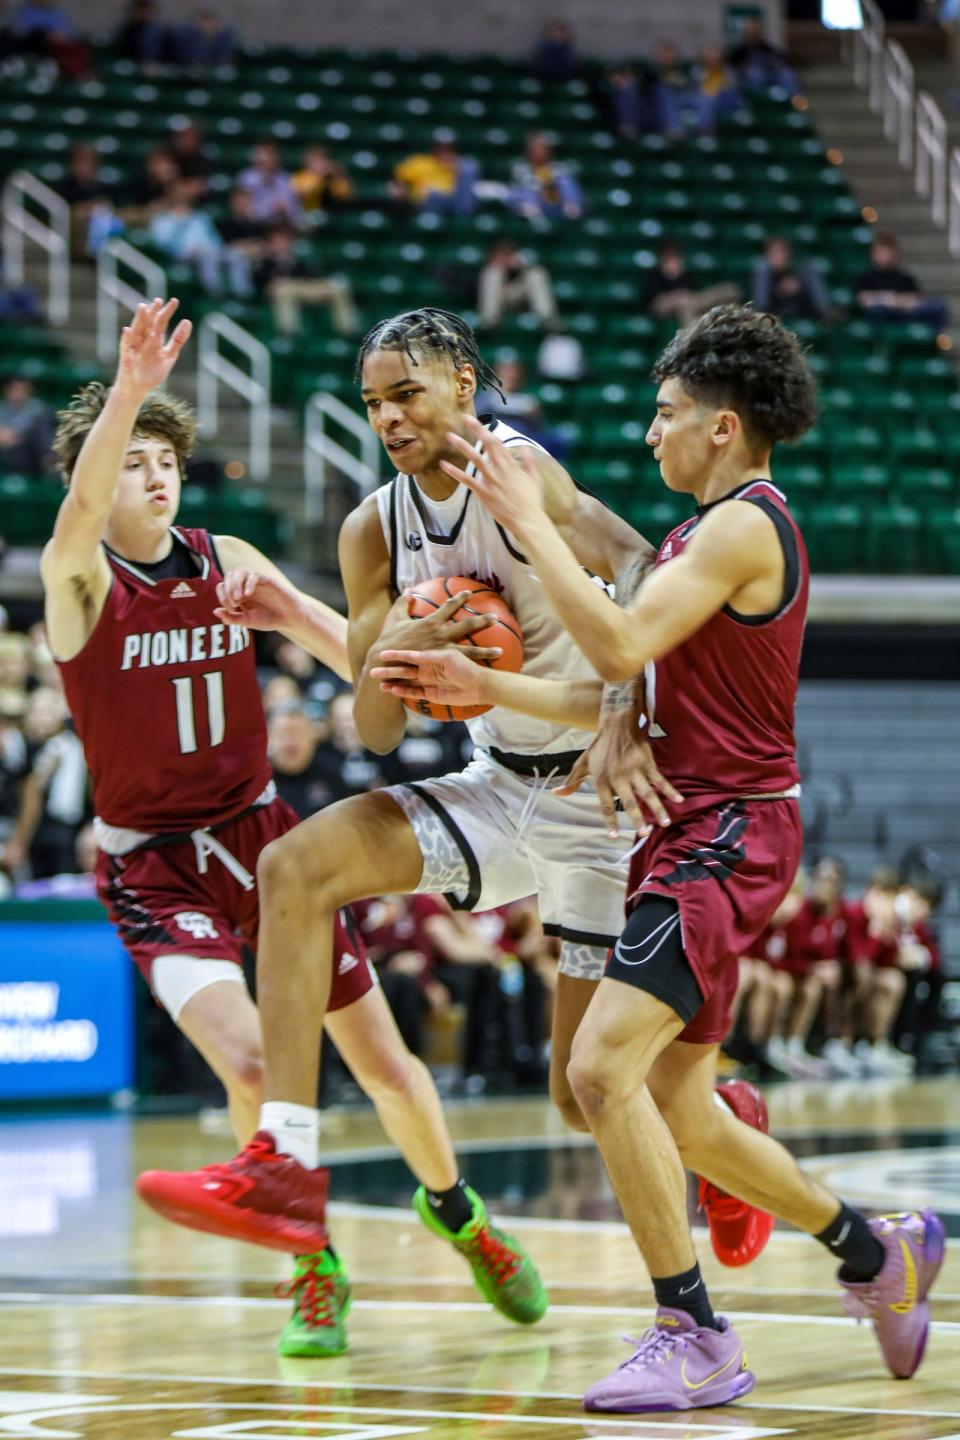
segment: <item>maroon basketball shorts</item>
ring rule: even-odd
[[[259,913],[256,885],[246,886],[214,851],[202,862],[192,837],[183,840],[141,848],[121,857],[99,853],[96,871],[97,891],[129,954],[150,984],[153,961],[159,956],[180,955],[241,963],[243,947],[256,951]],[[215,829],[214,838],[250,878],[255,875],[258,856],[269,843],[292,830],[300,818],[281,798],[275,800]],[[361,936],[354,930],[349,912],[341,910],[335,919],[333,976],[329,1011],[344,1008],[363,996],[375,984]]]
[[[717,1044],[728,1034],[741,956],[750,952],[792,884],[802,854],[802,824],[796,799],[736,799],[705,805],[653,834],[632,858],[627,901],[628,914],[641,905],[644,896],[658,896],[675,903],[679,912],[679,948],[694,976],[702,1001],[695,1013],[677,1010],[687,1023],[677,1038],[695,1044]],[[608,974],[656,994],[663,991],[644,982],[644,955],[655,956],[654,945],[643,951],[635,948],[642,961],[627,968],[616,964],[617,950],[612,953]]]

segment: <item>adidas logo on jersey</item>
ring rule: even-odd
[[[358,959],[346,951],[340,958],[338,969],[338,975],[342,976],[348,973],[359,964]]]
[[[180,581],[173,589],[170,593],[170,599],[191,598],[195,598],[197,592],[185,581]]]
[[[668,540],[663,546],[659,557],[661,562],[669,560],[673,554],[673,547],[672,540]]]

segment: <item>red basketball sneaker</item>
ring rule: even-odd
[[[260,1130],[235,1159],[191,1172],[144,1171],[135,1182],[138,1195],[161,1216],[187,1227],[296,1254],[304,1254],[325,1249],[329,1241],[324,1217],[330,1175],[326,1169],[309,1170],[287,1155],[277,1153],[272,1136]]]
[[[706,1216],[713,1249],[717,1257],[726,1266],[737,1267],[749,1264],[761,1254],[768,1241],[774,1225],[774,1217],[729,1194],[705,1179],[699,1178],[699,1203]],[[725,1102],[739,1120],[765,1133],[769,1130],[767,1107],[760,1091],[750,1082],[735,1080],[717,1085],[715,1093]]]

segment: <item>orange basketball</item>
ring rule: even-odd
[[[490,616],[490,625],[457,643],[484,647],[501,647],[502,653],[497,659],[481,662],[492,668],[519,673],[523,662],[523,640],[519,625],[509,607],[498,593],[479,581],[459,576],[437,576],[416,584],[410,597],[408,614],[416,618],[425,617],[458,593],[471,591],[470,599],[457,610],[453,618],[460,621],[470,615],[482,614]],[[409,709],[442,721],[465,720],[482,714],[492,707],[487,705],[463,706],[435,705],[425,700],[403,701]]]

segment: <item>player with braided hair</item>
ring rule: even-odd
[[[536,476],[545,509],[600,594],[614,580],[622,604],[654,557],[652,547],[568,475],[539,445],[491,416],[474,415],[478,379],[495,384],[465,320],[433,307],[407,312],[377,324],[361,345],[357,373],[370,422],[398,472],[349,516],[340,535],[340,560],[349,608],[348,646],[354,678],[356,722],[365,745],[379,754],[394,750],[404,734],[403,686],[386,677],[397,658],[442,649],[446,606],[428,620],[410,620],[405,589],[433,575],[473,575],[505,596],[524,635],[524,669],[519,675],[489,670],[488,711],[467,722],[477,751],[463,772],[354,797],[317,814],[262,856],[258,871],[263,916],[258,971],[268,1079],[261,1129],[276,1153],[299,1156],[297,1127],[316,1094],[317,1041],[331,983],[331,916],[344,903],[383,893],[444,892],[460,908],[484,910],[536,893],[545,930],[561,939],[560,971],[554,1011],[550,1082],[553,1099],[572,1128],[587,1127],[566,1075],[572,1042],[622,924],[630,842],[602,825],[592,785],[562,799],[552,789],[575,771],[600,719],[602,683],[598,674],[567,635],[515,537],[443,469],[460,455],[451,438],[475,439],[478,459],[488,445],[509,456],[520,484],[525,464]],[[645,742],[631,743],[631,763],[615,789],[637,826],[669,822],[664,802],[681,799],[659,774]],[[421,1187],[413,1202],[424,1221],[456,1245],[480,1216],[462,1194],[430,1194]],[[246,1210],[285,1204],[275,1188],[278,1168],[247,1149],[233,1163]],[[181,1211],[204,1211],[203,1171],[178,1178]],[[234,618],[248,626],[275,628],[278,619],[241,604]],[[223,1234],[249,1235],[242,1214],[234,1225],[226,1206],[217,1227]],[[637,730],[631,710],[610,719]],[[740,1217],[749,1230],[749,1206]]]

